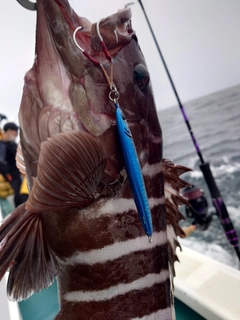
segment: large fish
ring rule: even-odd
[[[177,192],[186,184],[178,177],[188,169],[162,159],[162,136],[149,79],[149,74],[134,31],[131,25],[131,10],[126,8],[102,20],[99,25],[90,23],[87,19],[79,17],[71,8],[66,0],[38,0],[37,6],[36,55],[33,67],[27,72],[19,116],[21,130],[18,157],[19,168],[26,173],[30,192],[28,201],[17,208],[3,222],[0,229],[0,277],[10,268],[7,292],[11,299],[22,300],[50,285],[56,275],[58,280],[60,310],[55,319],[115,319],[174,319],[173,288],[174,262],[177,258],[175,251],[178,244],[177,237],[182,231],[178,225],[181,215],[177,210],[182,201]],[[132,134],[144,179],[153,225],[152,243],[149,243],[140,221],[127,175],[116,123],[116,107],[108,96],[113,87],[120,93],[118,100]],[[113,64],[110,69],[111,55]],[[106,48],[102,44],[102,38]]]

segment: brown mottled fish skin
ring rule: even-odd
[[[153,237],[151,245],[142,228],[125,171],[116,125],[114,104],[108,99],[109,87],[101,69],[88,60],[73,42],[73,31],[80,26],[84,28],[76,34],[80,46],[109,70],[109,64],[102,51],[96,32],[96,25],[76,15],[66,0],[37,0],[36,58],[33,67],[25,76],[25,83],[19,115],[21,134],[18,162],[21,167],[26,169],[30,193],[27,203],[17,208],[0,226],[0,278],[11,266],[7,293],[12,299],[21,300],[50,285],[57,274],[59,292],[60,310],[55,319],[83,320],[87,319],[110,320],[125,319],[166,320],[175,319],[173,300],[173,287],[174,263],[177,259],[175,249],[178,244],[177,237],[182,231],[178,225],[181,215],[177,209],[183,200],[177,193],[185,184],[178,176],[188,170],[162,158],[162,136],[146,65],[135,34],[131,26],[131,10],[127,8],[101,21],[100,30],[106,45],[113,58],[113,80],[120,94],[119,102],[127,120],[133,136],[143,173],[153,221]],[[25,162],[20,165],[21,153]],[[118,43],[114,31],[118,34]]]

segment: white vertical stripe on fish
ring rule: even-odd
[[[122,295],[134,290],[140,290],[145,288],[149,288],[157,283],[161,283],[169,278],[169,270],[162,270],[160,274],[149,274],[141,278],[130,283],[124,284],[120,284],[116,285],[104,290],[94,291],[77,291],[69,292],[64,295],[64,300],[71,302],[79,302],[100,301],[109,300],[117,296]]]
[[[152,240],[150,244],[146,236],[144,236],[122,242],[116,242],[112,245],[108,245],[100,249],[93,250],[86,252],[78,252],[70,257],[60,261],[64,265],[69,265],[73,266],[80,263],[85,264],[92,265],[96,263],[103,263],[107,261],[111,261],[116,259],[124,255],[127,255],[134,252],[139,251],[152,249],[158,245],[162,245],[166,243],[166,231],[162,231],[157,233],[153,233]]]
[[[167,308],[163,310],[160,310],[149,315],[144,316],[140,318],[139,317],[130,319],[133,320],[152,320],[165,319],[169,319],[171,318],[172,310],[174,308]],[[173,316],[172,320],[176,319]]]
[[[100,217],[98,216],[113,214],[111,215],[117,214],[115,213],[120,214],[124,212],[127,212],[131,210],[135,210],[136,212],[136,207],[135,203],[132,199],[121,198],[117,199],[113,199],[107,202],[101,207],[98,210],[95,217]],[[158,205],[162,205],[166,202],[164,197],[159,197],[161,198],[149,198],[149,203],[150,209],[152,209],[156,206]],[[91,218],[91,214],[90,216],[88,210],[88,215],[85,216]],[[84,210],[81,211],[84,212]]]
[[[145,163],[142,169],[142,173],[144,176],[148,176],[153,177],[157,174],[162,172],[163,171],[162,164],[162,163],[157,162],[159,163],[151,164],[151,165],[147,163]]]

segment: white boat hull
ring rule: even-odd
[[[174,282],[175,288],[175,297],[208,320],[240,320],[240,271],[203,255],[182,245],[182,252],[178,252],[180,263],[175,263],[176,275]]]

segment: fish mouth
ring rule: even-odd
[[[75,30],[80,27],[82,28],[76,33],[76,40],[79,46],[90,55],[101,61],[106,59],[102,51],[102,46],[96,28],[96,23],[92,23],[87,19],[78,15],[70,6],[67,0],[43,0],[44,11],[50,28],[53,41],[61,57],[65,60],[66,51],[71,52],[72,57],[68,57],[74,65],[81,59],[81,64],[85,61],[85,65],[91,62],[81,55],[79,59],[79,51],[73,39],[73,35]],[[132,39],[134,32],[131,25],[131,9],[128,7],[120,10],[116,13],[101,20],[99,24],[100,32],[104,42],[111,56],[115,57],[120,50]],[[71,68],[71,74],[79,75],[75,70]]]
[[[124,45],[131,40],[133,32],[131,24],[131,9],[126,7],[126,8],[119,10],[118,12],[99,21],[100,32],[104,42],[111,55],[114,56],[122,47]],[[100,60],[99,52],[102,51],[102,47],[101,43],[96,27],[97,23],[92,23],[85,18],[78,16],[72,9],[71,11],[67,10],[62,5],[58,7],[61,9],[61,10],[66,22],[68,23],[69,29],[73,34],[77,27],[81,27],[80,31],[76,33],[76,39],[82,49],[87,51],[94,56],[99,56]],[[76,26],[76,21],[78,22],[78,26]],[[61,1],[65,3],[67,1]]]
[[[37,38],[42,39],[46,34],[46,28],[51,39],[52,49],[56,51],[55,59],[59,65],[64,66],[64,71],[59,76],[63,78],[68,89],[69,103],[71,106],[70,114],[74,114],[73,120],[77,123],[79,130],[84,130],[96,136],[100,135],[110,127],[115,125],[115,107],[108,97],[110,89],[107,80],[99,66],[94,65],[92,61],[85,56],[81,50],[80,51],[78,45],[91,57],[101,63],[104,67],[107,73],[109,73],[109,62],[103,52],[102,45],[97,32],[96,23],[92,23],[87,19],[78,15],[70,6],[67,0],[43,0],[38,2],[38,22]],[[134,32],[131,25],[131,8],[124,8],[116,13],[101,20],[99,24],[101,35],[108,51],[113,59],[117,57],[122,48],[130,42],[133,36]],[[43,49],[41,46],[41,41],[37,41],[36,50],[38,55]],[[81,26],[81,29],[74,34],[78,47],[73,39],[74,31]],[[46,21],[45,28],[41,24],[42,19]]]

